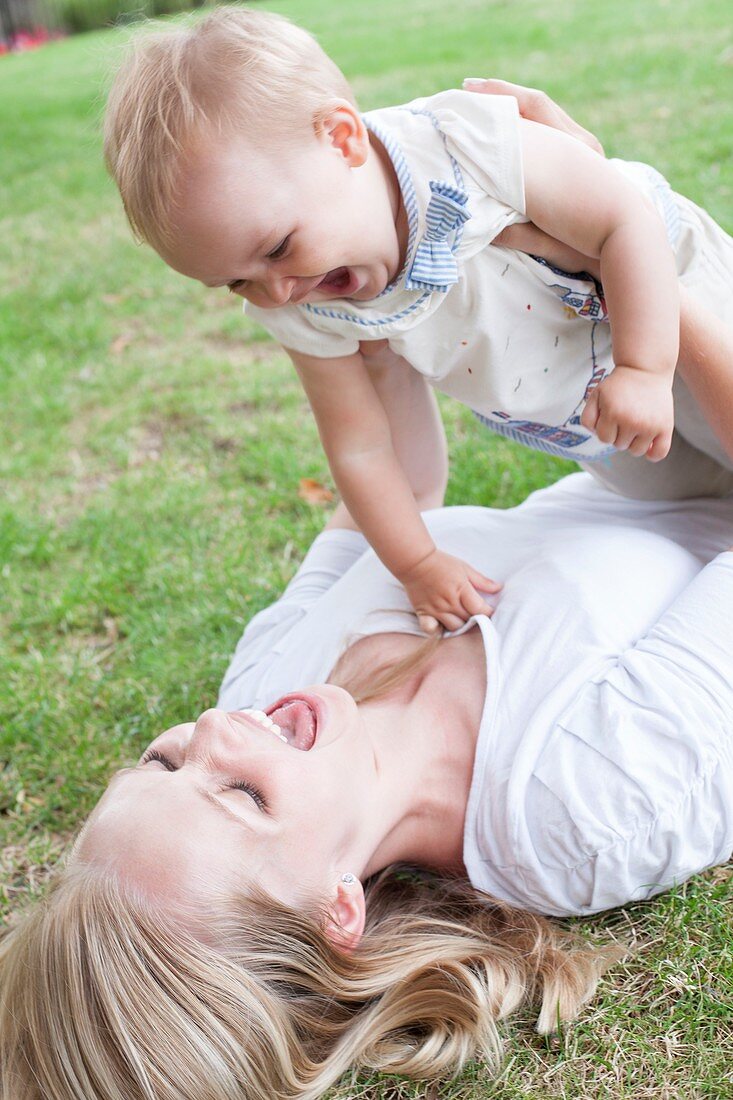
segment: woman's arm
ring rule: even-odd
[[[519,111],[522,117],[568,134],[582,142],[599,154],[605,156],[604,149],[596,135],[581,126],[542,90],[532,88],[493,78],[466,78],[463,82],[464,89],[482,94],[509,96],[517,100]]]
[[[217,706],[228,710],[250,705],[257,694],[259,680],[268,670],[277,656],[278,644],[290,634],[301,620],[368,549],[368,543],[356,529],[348,527],[348,521],[320,533],[316,537],[299,568],[280,597],[255,615],[247,624],[234,653],[220,688]]]
[[[681,312],[679,372],[729,457],[733,461],[733,330],[681,286]]]

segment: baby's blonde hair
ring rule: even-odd
[[[501,1041],[497,1023],[530,996],[542,1001],[538,1029],[546,1033],[575,1014],[618,949],[592,950],[543,919],[493,901],[464,882],[393,866],[367,885],[367,927],[354,955],[341,954],[323,931],[325,915],[299,912],[259,893],[219,900],[208,908],[207,944],[198,940],[107,870],[75,864],[65,870],[48,896],[0,944],[0,1097],[11,1100],[317,1100],[350,1066],[429,1079],[453,1074],[477,1054],[495,1069],[500,1061]]]
[[[208,135],[229,135],[238,132],[252,133],[275,149],[318,126],[334,102],[355,102],[353,92],[340,70],[309,33],[278,14],[227,6],[216,9],[203,19],[190,19],[181,27],[137,33],[116,76],[108,100],[104,124],[104,149],[107,166],[119,189],[134,234],[159,250],[171,241],[176,208],[176,188],[183,156]]]

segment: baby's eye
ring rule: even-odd
[[[287,249],[290,239],[290,234],[284,238],[272,252],[268,254],[268,259],[278,259],[282,257]]]
[[[248,280],[236,280],[227,284],[227,289],[232,293],[239,293],[248,286]]]

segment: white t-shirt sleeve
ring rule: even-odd
[[[437,121],[440,132],[445,136],[448,151],[473,178],[487,195],[495,200],[497,224],[505,225],[526,214],[526,207],[518,104],[514,97],[487,95],[459,90],[450,90],[431,97],[426,103]]]
[[[351,355],[359,350],[359,341],[351,336],[331,331],[325,331],[317,325],[316,320],[302,308],[294,305],[289,305],[274,309],[261,309],[245,301],[244,310],[246,315],[264,327],[280,345],[308,355],[325,358],[335,358]]]
[[[254,616],[247,625],[234,654],[221,686],[217,706],[226,709],[235,709],[251,705],[248,701],[255,697],[258,680],[277,654],[278,646],[325,593],[343,576],[368,548],[367,540],[358,532],[342,529],[335,529],[319,533],[298,570],[280,598]]]

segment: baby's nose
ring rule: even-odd
[[[292,294],[294,283],[294,279],[285,277],[272,277],[267,284],[267,292],[269,297],[276,305],[280,306],[285,304],[289,301]]]

